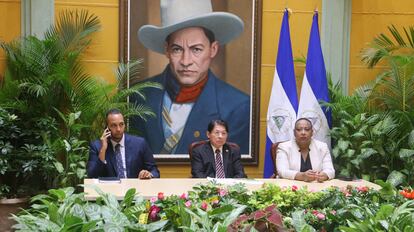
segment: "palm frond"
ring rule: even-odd
[[[375,66],[379,61],[385,58],[395,55],[395,52],[403,50],[407,50],[404,52],[413,55],[414,53],[414,27],[410,26],[409,28],[410,34],[404,26],[403,29],[406,38],[403,37],[397,28],[393,25],[388,27],[389,32],[391,33],[392,39],[383,33],[379,34],[371,43],[369,47],[365,49],[361,52],[362,60],[364,62],[371,68]]]
[[[143,82],[136,84],[130,88],[128,89],[124,89],[117,92],[113,97],[113,101],[119,101],[127,99],[125,98],[132,95],[133,94],[135,94],[139,96],[143,99],[145,100],[146,98],[145,94],[143,92],[144,89],[149,88],[156,88],[161,89],[163,88],[162,85],[156,82],[151,82],[147,81],[149,82]]]
[[[69,53],[73,52],[78,53],[82,52],[90,43],[90,35],[96,32],[100,29],[100,23],[98,17],[92,14],[85,10],[79,11],[64,11],[59,17],[55,26],[49,30],[45,34],[45,38],[53,40],[57,40],[61,42],[62,47]]]
[[[156,116],[154,112],[152,112],[151,108],[147,106],[140,104],[130,104],[128,109],[125,114],[128,118],[132,116],[137,116],[144,120],[145,122],[148,118],[152,117],[154,117]]]
[[[130,86],[134,85],[135,84],[140,81],[141,77],[140,78],[140,73],[142,70],[143,59],[136,59],[138,60],[133,60],[128,63],[122,63],[124,62],[119,63],[119,64],[115,72],[116,78],[119,84],[117,89],[123,89],[127,88],[126,84],[129,77]]]

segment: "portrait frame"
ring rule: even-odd
[[[259,161],[259,133],[260,111],[260,89],[261,47],[261,23],[262,1],[258,0],[212,0],[213,6],[213,11],[226,11],[238,15],[243,21],[245,25],[245,29],[237,43],[233,41],[228,44],[236,43],[233,47],[228,49],[246,52],[250,55],[241,55],[236,52],[232,57],[232,52],[223,52],[225,57],[214,58],[226,62],[237,62],[234,64],[225,66],[234,67],[249,67],[249,71],[237,70],[233,78],[226,79],[225,81],[248,94],[250,97],[250,129],[249,154],[242,154],[242,163],[246,165],[258,165]],[[144,62],[144,67],[141,75],[145,77],[151,76],[161,68],[153,66],[165,66],[168,60],[162,61],[162,55],[158,54],[147,54],[149,53],[138,40],[137,33],[139,27],[145,24],[154,24],[159,26],[160,22],[149,22],[155,18],[159,17],[159,8],[154,7],[154,3],[159,5],[159,1],[149,0],[119,0],[119,58],[121,62],[127,62],[134,59],[143,58]],[[153,154],[158,164],[183,164],[189,162],[189,154]],[[212,64],[212,70],[220,76],[223,71],[222,65],[218,64]],[[220,8],[231,6],[233,1],[234,8],[223,10]],[[229,68],[228,73],[234,73]],[[224,45],[225,48],[231,45]],[[243,79],[241,81],[235,78]]]

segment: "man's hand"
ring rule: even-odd
[[[152,173],[146,170],[143,170],[139,172],[138,178],[141,179],[151,179],[153,177]]]
[[[316,175],[316,179],[318,182],[322,182],[329,179],[328,175],[324,172],[317,172]]]
[[[110,137],[111,133],[111,131],[107,128],[106,128],[103,133],[100,139],[102,144],[101,148],[99,152],[99,159],[103,162],[105,162],[105,156],[108,145],[108,138]]]

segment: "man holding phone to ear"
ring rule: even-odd
[[[87,166],[88,178],[108,177],[131,178],[149,179],[154,178],[159,178],[160,174],[154,159],[153,154],[146,141],[142,138],[124,133],[125,129],[125,124],[123,116],[120,110],[116,109],[110,109],[106,115],[106,121],[107,125],[100,139],[93,141],[90,145],[90,152]]]

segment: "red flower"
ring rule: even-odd
[[[219,195],[222,197],[226,195],[227,195],[227,191],[224,189],[219,188],[218,191]]]
[[[400,194],[404,197],[408,199],[414,199],[414,191],[409,189],[405,189],[401,191],[400,190]]]
[[[201,208],[206,211],[208,207],[208,206],[207,202],[203,201],[201,205]]]
[[[160,219],[158,215],[158,214],[161,210],[161,208],[160,208],[155,205],[154,205],[150,207],[149,212],[149,218],[151,221],[155,221]]]
[[[291,190],[295,192],[296,191],[298,190],[298,187],[295,185],[294,184],[291,188]]]
[[[325,220],[325,215],[322,213],[317,213],[316,216],[319,220]]]
[[[369,191],[369,188],[366,186],[357,186],[356,188],[358,192],[365,193]]]
[[[187,208],[190,208],[192,204],[190,200],[184,203]]]
[[[164,199],[164,195],[163,192],[159,192],[158,195],[158,199],[162,201]]]
[[[188,198],[188,194],[187,193],[183,193],[180,197],[180,199],[183,199],[184,200]]]

